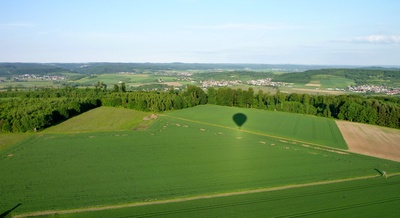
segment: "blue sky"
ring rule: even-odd
[[[167,62],[210,63],[240,63],[346,65],[400,65],[400,1],[396,0],[234,0],[114,0],[110,1],[68,0],[5,0],[0,2],[0,62]]]

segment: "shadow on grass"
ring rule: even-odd
[[[383,176],[383,172],[382,172],[378,169],[375,168],[374,170],[378,172],[381,176]]]
[[[8,215],[14,210],[22,204],[20,203],[18,204],[9,210],[6,211],[1,214],[0,213],[0,218],[4,218],[8,216],[6,215]]]
[[[242,113],[237,113],[235,114],[234,114],[232,118],[233,118],[234,121],[239,128],[240,129],[242,125],[246,122],[247,118],[248,117],[244,114]]]

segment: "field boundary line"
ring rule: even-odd
[[[314,186],[330,184],[352,181],[368,179],[383,177],[380,175],[371,175],[369,176],[365,176],[349,178],[307,183],[266,188],[255,189],[239,191],[222,193],[185,197],[153,201],[141,202],[137,202],[124,204],[114,205],[107,205],[75,209],[57,210],[40,211],[22,214],[15,215],[14,218],[19,218],[35,216],[53,215],[60,214],[69,214],[86,212],[107,210],[112,209],[117,209],[130,207],[134,207],[163,204],[184,202],[204,199],[208,199],[241,195],[267,192],[298,188]],[[400,171],[395,173],[387,174],[387,177],[391,177],[400,175]]]
[[[330,149],[348,153],[355,153],[348,150],[337,148],[319,144],[316,143],[303,141],[295,139],[287,138],[279,136],[262,133],[249,130],[238,129],[236,128],[221,125],[205,122],[178,117],[173,116],[164,114],[160,114],[160,116],[163,116],[178,119],[195,123],[203,124],[222,128],[238,131],[240,131],[252,134],[264,136],[276,139],[291,141],[293,142],[306,144],[314,146],[322,147],[326,149]]]

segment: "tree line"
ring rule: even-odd
[[[118,90],[110,91],[106,90],[100,82],[96,89],[80,89],[68,87],[61,89],[48,88],[31,91],[18,91],[0,92],[0,132],[18,132],[37,131],[46,128],[89,110],[103,105],[105,106],[122,107],[144,111],[152,111],[157,112],[171,110],[176,110],[207,103],[207,98],[205,93],[201,88],[194,86],[190,86],[184,91],[180,91],[158,92],[154,91],[148,92],[141,91],[133,92],[126,92],[122,85]]]
[[[248,90],[225,88],[216,89],[212,88],[207,89],[208,97],[208,103],[212,104],[228,106],[262,109],[319,116],[324,117],[383,126],[394,128],[400,128],[400,98],[396,97],[388,97],[370,96],[366,97],[358,95],[341,95],[337,96],[331,95],[315,95],[292,93],[290,94],[279,92],[275,94],[265,93],[260,89],[256,94],[251,87]]]
[[[94,89],[82,89],[67,87],[60,89],[47,88],[30,91],[18,91],[0,92],[0,132],[21,132],[41,130],[79,114],[102,105],[104,106],[121,107],[143,111],[161,112],[171,110],[177,110],[207,103],[216,105],[260,109],[304,114],[338,119],[396,128],[400,128],[400,97],[386,97],[351,95],[343,95],[337,96],[329,95],[289,94],[280,92],[274,93],[265,93],[261,90],[256,92],[251,88],[244,90],[225,87],[217,89],[211,87],[205,91],[197,86],[189,86],[184,90],[178,91],[171,89],[167,91],[135,91],[129,92],[121,87],[112,91],[106,89],[102,83],[98,83]]]

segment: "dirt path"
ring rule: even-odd
[[[365,155],[372,156],[380,158],[392,160],[400,162],[400,130],[370,125],[358,123],[349,122],[345,121],[336,121],[337,124],[349,148],[349,151]]]
[[[368,176],[358,177],[351,178],[326,181],[307,183],[294,185],[290,185],[278,187],[266,188],[249,190],[207,195],[203,195],[163,200],[144,202],[140,202],[124,204],[116,205],[108,205],[91,207],[75,209],[61,210],[38,211],[36,212],[21,214],[12,217],[17,218],[35,216],[39,216],[61,214],[70,214],[77,213],[94,211],[98,211],[131,207],[135,207],[152,205],[174,203],[198,200],[205,199],[225,197],[232,196],[250,194],[267,192],[274,191],[297,188],[329,184],[345,182],[358,180],[369,179],[373,178],[380,177],[380,175],[372,175]],[[390,177],[400,175],[400,173],[393,173],[391,174],[386,174]]]

